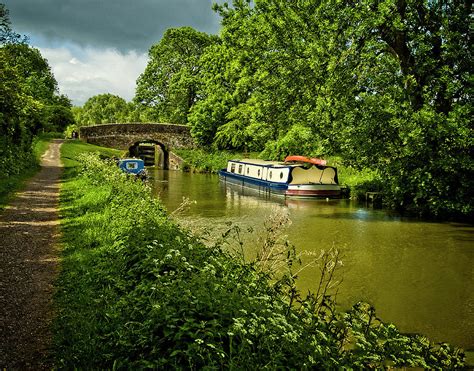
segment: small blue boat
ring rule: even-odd
[[[120,169],[126,173],[134,175],[141,178],[146,178],[147,174],[145,167],[144,161],[142,159],[134,158],[124,158],[126,159],[121,159],[118,161],[118,165]]]

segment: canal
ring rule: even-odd
[[[289,214],[291,225],[284,231],[289,240],[302,255],[303,265],[325,250],[336,248],[340,251],[343,264],[336,275],[341,282],[338,287],[337,302],[345,310],[361,300],[375,305],[378,317],[387,322],[393,322],[403,332],[420,333],[435,341],[445,341],[468,350],[474,350],[474,227],[468,224],[432,222],[406,218],[358,205],[348,200],[290,200],[278,197],[267,197],[254,191],[220,183],[217,175],[184,173],[177,171],[153,170],[153,188],[170,213],[178,207],[185,197],[193,201],[180,215],[180,219],[197,231],[206,229],[212,234],[218,235],[233,223],[243,231],[246,249],[245,254],[251,256],[256,245],[258,233],[263,227],[264,220],[276,209]],[[317,290],[320,275],[318,267],[311,265],[303,270],[299,275],[298,287],[303,293]]]

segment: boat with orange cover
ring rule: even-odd
[[[325,160],[300,156],[287,156],[284,162],[272,161],[267,161],[256,159],[249,159],[229,160],[227,164],[227,168],[220,171],[219,176],[222,181],[235,183],[246,187],[262,189],[269,192],[286,196],[307,197],[314,197],[337,198],[341,196],[341,188],[338,183],[337,168],[327,165]]]

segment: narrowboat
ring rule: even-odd
[[[136,158],[126,158],[118,160],[118,167],[123,171],[128,174],[131,174],[136,176],[139,178],[144,179],[147,177],[147,173],[145,167],[144,160]]]
[[[227,164],[227,168],[219,171],[219,176],[222,181],[235,183],[247,187],[258,188],[263,189],[269,192],[286,196],[307,197],[315,197],[336,198],[341,196],[341,188],[338,183],[337,170],[335,167],[327,166],[325,160],[300,156],[288,156],[284,162],[268,161],[253,159],[229,160]]]

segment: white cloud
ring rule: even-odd
[[[41,54],[47,59],[59,86],[60,92],[67,95],[72,101],[74,105],[83,105],[88,98],[98,94],[109,93],[118,95],[128,101],[132,99],[135,93],[136,80],[146,67],[147,61],[147,55],[131,51],[125,54],[113,49],[106,49],[82,48],[75,45],[71,48],[64,47],[56,48],[40,48]]]

